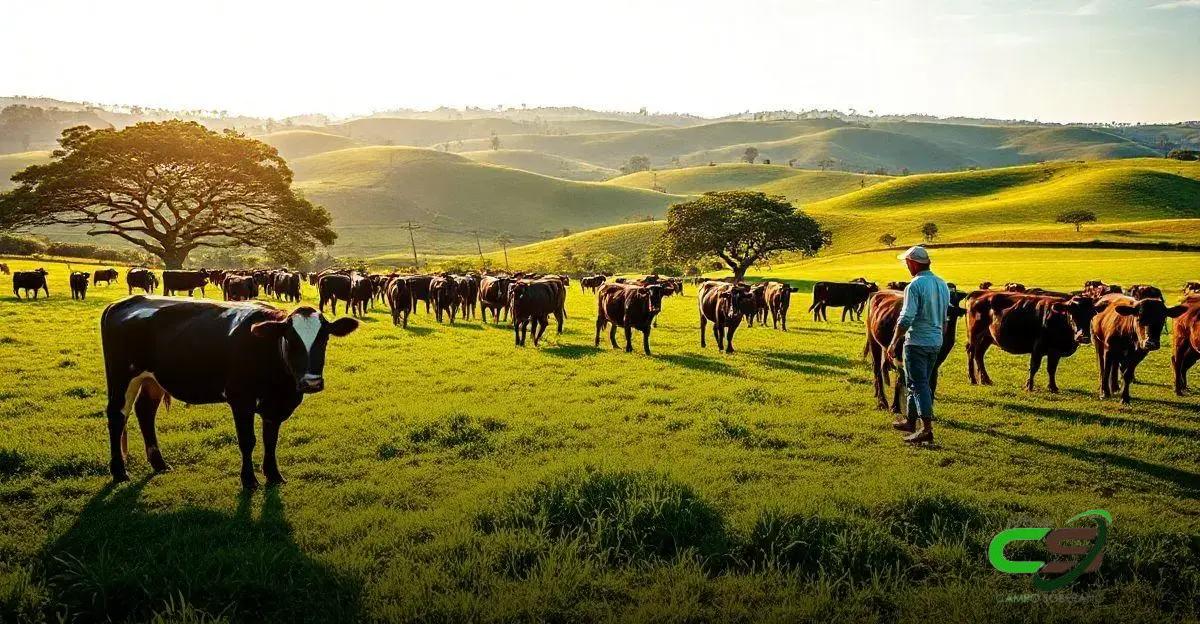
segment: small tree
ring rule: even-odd
[[[649,157],[641,155],[631,157],[625,165],[620,168],[621,172],[627,174],[650,170],[651,164]]]
[[[504,253],[506,271],[510,270],[509,261],[507,252],[508,246],[512,243],[512,239],[510,235],[506,233],[501,233],[497,238],[497,243],[501,245]]]
[[[667,226],[661,245],[666,257],[682,264],[694,263],[716,256],[730,268],[737,279],[742,279],[749,268],[759,262],[768,260],[782,252],[793,251],[810,256],[831,242],[831,233],[806,214],[797,210],[782,196],[769,196],[760,192],[736,191],[711,191],[692,201],[673,205],[668,209]]]
[[[1097,221],[1097,216],[1094,212],[1087,210],[1074,210],[1061,213],[1056,217],[1056,223],[1072,224],[1075,228],[1076,232],[1080,232],[1083,224],[1088,223],[1093,223]]]
[[[832,168],[836,165],[836,161],[831,158],[827,157],[818,161],[818,166],[822,172]]]
[[[893,247],[898,238],[895,235],[889,232],[890,233],[885,233],[879,237],[878,241],[882,244],[889,248]]]
[[[742,160],[747,163],[753,164],[759,155],[759,150],[755,147],[751,146],[746,148],[743,154]]]
[[[939,229],[936,223],[930,222],[926,222],[921,226],[920,231],[925,241],[930,242],[934,241],[938,235]]]

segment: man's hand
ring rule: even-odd
[[[892,342],[887,348],[886,353],[887,357],[892,360],[897,362],[902,360],[902,350],[896,342]]]

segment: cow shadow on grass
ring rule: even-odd
[[[654,356],[673,365],[678,365],[693,370],[720,374],[737,377],[743,376],[736,368],[725,362],[709,356],[682,353],[670,354],[663,354],[659,353]],[[736,357],[735,354],[729,357]]]
[[[548,347],[543,347],[541,351],[549,355],[566,359],[579,359],[596,354],[596,348],[589,345],[572,345],[556,344]]]
[[[792,371],[818,375],[837,374],[842,370],[847,370],[855,367],[855,363],[846,357],[837,355],[818,353],[788,352],[768,352],[762,354],[758,359],[764,366]]]
[[[429,335],[435,332],[434,328],[412,325],[411,324],[406,328],[401,328],[402,330],[417,336],[424,336]]]
[[[150,477],[122,487],[106,486],[87,503],[71,528],[41,551],[56,611],[67,610],[70,618],[87,621],[147,621],[168,602],[182,600],[211,615],[223,615],[234,621],[352,621],[359,613],[360,584],[308,556],[296,545],[278,488],[265,489],[258,518],[251,511],[257,494],[240,492],[234,513],[194,507],[158,510],[138,500]]]
[[[958,420],[945,420],[941,426],[1002,439],[1006,441],[1030,446],[1064,455],[1093,466],[1098,472],[1102,464],[1142,474],[1149,478],[1170,483],[1179,489],[1180,495],[1191,500],[1200,499],[1200,474],[1177,468],[1113,453],[1069,446],[1046,441],[1026,435],[1014,435],[979,425]]]
[[[1159,424],[1144,420],[1064,408],[1016,403],[996,403],[1007,411],[1038,417],[1048,418],[1074,424],[1095,424],[1105,427],[1126,427],[1140,429],[1157,435],[1190,438],[1200,435],[1200,430]]]

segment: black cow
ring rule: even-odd
[[[276,296],[286,301],[298,303],[301,299],[301,290],[302,280],[300,274],[287,271],[281,271],[274,276],[274,289]]]
[[[106,410],[110,447],[110,470],[114,481],[126,481],[127,437],[126,424],[131,411],[136,415],[143,437],[148,461],[157,473],[169,470],[156,441],[155,415],[161,402],[178,399],[190,404],[228,403],[232,411],[242,462],[240,475],[244,488],[258,487],[251,455],[255,446],[254,414],[261,414],[264,451],[262,470],[270,485],[284,483],[275,456],[280,426],[302,402],[304,394],[319,392],[324,388],[323,370],[329,336],[346,336],[359,327],[356,319],[344,318],[329,322],[311,307],[300,307],[290,313],[260,303],[240,304],[172,299],[138,295],[107,306],[100,319],[108,398]]]
[[[486,323],[488,310],[493,313],[493,322],[498,322],[500,318],[500,312],[504,311],[506,319],[508,314],[509,302],[508,296],[509,286],[512,282],[512,278],[505,276],[485,276],[480,280],[479,293],[479,300],[482,320]]]
[[[442,323],[445,313],[449,318],[449,323],[453,324],[457,315],[460,303],[458,288],[458,284],[452,276],[445,275],[433,277],[429,286],[429,294],[432,301],[437,321]]]
[[[105,282],[107,287],[112,281],[116,281],[119,275],[117,270],[113,268],[106,268],[104,269],[98,269],[92,276],[92,282],[93,286],[98,286],[101,281]]]
[[[843,307],[842,318],[843,323],[848,312],[853,320],[861,320],[861,313],[871,294],[880,290],[875,282],[868,282],[863,278],[858,278],[850,283],[824,282],[818,282],[813,285],[813,301],[808,310],[813,313],[814,321],[827,319],[826,308],[831,307]]]
[[[706,347],[707,322],[713,322],[713,331],[719,350],[728,353],[734,352],[732,341],[735,333],[743,318],[757,314],[757,308],[750,290],[746,284],[711,281],[701,284],[697,294],[700,316],[700,336],[701,348]]]
[[[598,288],[605,284],[607,278],[603,275],[593,275],[581,278],[580,281],[581,292],[589,288],[594,294]]]
[[[21,297],[20,291],[24,291],[25,298],[29,298],[32,291],[32,299],[38,299],[38,290],[43,290],[48,298],[49,294],[47,280],[48,272],[43,268],[38,268],[31,271],[18,271],[13,273],[13,293],[19,300]]]
[[[136,288],[140,289],[149,294],[153,294],[157,288],[158,284],[158,278],[156,274],[149,270],[144,268],[130,268],[125,277],[128,290],[128,294],[132,294],[132,290]]]
[[[163,270],[162,277],[163,294],[169,296],[174,295],[176,292],[186,290],[189,296],[193,296],[196,289],[201,291],[203,297],[205,293],[205,286],[208,280],[207,272],[201,270]]]
[[[352,285],[351,276],[334,273],[321,275],[318,281],[319,301],[319,310],[323,313],[326,303],[331,303],[331,313],[336,315],[336,307],[339,300],[344,302],[344,313],[349,313],[352,300],[351,291]]]
[[[69,283],[72,295],[72,299],[86,300],[86,293],[89,283],[90,272],[72,272],[69,277]]]
[[[663,286],[657,284],[639,285],[614,283],[602,285],[599,289],[595,341],[595,346],[599,346],[601,332],[607,324],[611,324],[609,335],[612,348],[619,348],[616,338],[617,327],[623,327],[625,335],[625,349],[627,353],[632,351],[632,330],[637,329],[643,333],[643,350],[646,355],[650,355],[649,338],[655,318],[661,310],[661,302],[664,290]]]
[[[393,320],[394,325],[401,325],[406,329],[408,319],[413,307],[413,301],[408,290],[407,279],[398,276],[391,279],[385,287],[385,294]]]

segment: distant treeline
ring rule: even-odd
[[[86,259],[130,265],[153,266],[157,265],[157,259],[143,252],[131,249],[119,249],[88,243],[53,241],[40,236],[4,233],[0,233],[0,255],[29,256],[54,256]]]
[[[1151,242],[1135,242],[1092,240],[1090,241],[994,241],[930,243],[922,244],[928,248],[960,248],[973,247],[996,248],[1075,248],[1098,249],[1177,251],[1190,252],[1200,252],[1200,244],[1165,241]],[[855,254],[877,252],[882,250],[878,248],[850,252]]]

